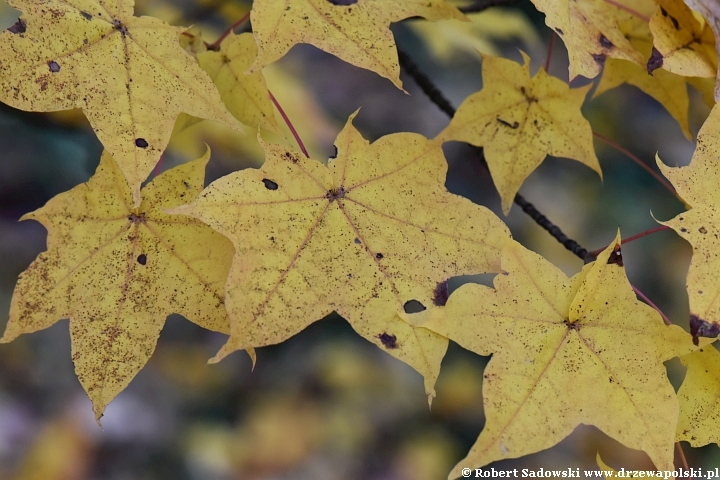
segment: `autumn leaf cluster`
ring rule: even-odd
[[[0,101],[19,109],[41,112],[81,108],[105,149],[95,176],[22,218],[36,220],[48,229],[47,249],[18,278],[2,343],[69,318],[74,367],[99,420],[106,406],[149,361],[167,316],[176,312],[205,328],[230,335],[212,363],[236,352],[281,343],[335,310],[364,338],[421,373],[430,402],[449,339],[480,355],[493,355],[484,372],[485,427],[467,456],[450,474],[550,448],[582,424],[591,424],[628,447],[644,451],[659,469],[672,471],[674,442],[684,440],[696,446],[719,442],[720,355],[707,339],[720,334],[718,182],[720,110],[714,109],[700,131],[696,153],[687,168],[658,166],[690,209],[665,223],[693,245],[693,259],[687,279],[690,335],[638,299],[624,272],[620,234],[571,278],[512,239],[502,217],[445,189],[447,166],[442,145],[456,140],[480,147],[507,216],[524,181],[548,155],[576,160],[603,175],[593,146],[593,131],[580,110],[592,85],[574,88],[542,69],[531,76],[529,56],[522,52],[523,64],[490,55],[482,55],[483,88],[464,100],[446,127],[433,139],[405,131],[368,142],[349,119],[334,141],[338,153],[330,159],[313,159],[283,136],[262,71],[296,45],[306,42],[402,87],[397,49],[389,25],[412,17],[469,22],[467,15],[445,0],[254,0],[251,15],[253,33],[229,34],[216,43],[152,17],[135,17],[131,0],[11,0],[22,16],[0,36]],[[594,96],[626,83],[636,86],[662,104],[690,138],[688,84],[699,90],[710,105],[716,97],[718,8],[711,0],[532,0],[569,52],[569,77],[598,78]],[[226,175],[204,188],[204,171],[211,153],[156,176],[143,187],[165,151],[180,113],[188,124],[206,118],[256,138],[266,157],[263,166]],[[469,283],[448,296],[447,281],[452,276],[496,272],[494,288]],[[689,371],[677,395],[667,378],[663,362],[678,356]]]

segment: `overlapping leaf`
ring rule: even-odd
[[[279,59],[298,43],[309,43],[354,65],[371,70],[393,82],[397,87],[401,88],[398,60],[393,36],[388,24],[413,16],[420,16],[430,20],[450,18],[463,19],[464,15],[444,0],[359,0],[355,2],[348,2],[321,0],[256,0],[253,4],[251,15],[254,33],[260,52],[250,71],[255,71]]]
[[[608,58],[605,64],[600,81],[594,95],[596,97],[609,90],[625,83],[635,86],[659,102],[680,125],[683,132],[688,139],[692,138],[688,119],[689,99],[687,89],[688,80],[683,77],[669,72],[663,69],[655,69],[650,76],[645,65],[641,65],[627,60]],[[636,16],[618,25],[629,41],[632,46],[642,54],[644,59],[650,59],[653,46],[653,38],[647,21]],[[635,6],[640,13],[650,15],[656,7],[655,1],[648,0]]]
[[[483,392],[486,421],[484,428],[468,455],[450,474],[450,479],[459,476],[462,468],[478,468],[497,460],[519,457],[551,447],[567,436],[581,423],[593,425],[630,448],[644,450],[659,469],[672,470],[678,402],[662,362],[693,350],[689,336],[678,326],[665,326],[657,311],[637,300],[623,271],[619,235],[608,248],[578,274],[569,279],[557,268],[513,241],[509,241],[502,257],[503,273],[496,277],[493,288],[468,283],[452,294],[444,310],[432,315],[424,326],[481,355],[493,355],[484,372]]]
[[[135,204],[139,203],[140,184],[146,179],[167,145],[176,118],[182,111],[197,117],[216,120],[236,129],[241,128],[224,106],[216,89],[207,75],[179,45],[178,36],[182,30],[151,17],[133,17],[133,0],[10,0],[10,4],[24,13],[14,26],[0,34],[0,101],[19,109],[35,111],[51,111],[82,108],[99,139],[116,160],[131,186]]]
[[[502,58],[483,55],[483,89],[467,98],[461,105],[448,126],[435,139],[440,142],[463,141],[482,147],[494,182],[501,198],[503,211],[507,215],[512,205],[514,197],[524,181],[548,154],[577,160],[602,174],[594,151],[591,126],[582,115],[580,108],[590,87],[570,89],[567,84],[556,78],[550,76],[542,69],[531,79],[529,68],[529,58],[523,54],[524,65]]]
[[[648,23],[654,39],[654,47],[653,54],[648,63],[648,72],[653,72],[660,67],[670,72],[687,77],[714,77],[717,69],[718,63],[714,34],[708,23],[698,21],[682,0],[657,0],[659,7]]]
[[[720,401],[720,353],[711,345],[707,345],[697,351],[680,358],[681,362],[688,368],[684,381],[677,394],[680,404],[680,413],[677,429],[677,441],[688,441],[693,447],[700,447],[712,443],[720,444]]]
[[[264,145],[267,160],[261,169],[246,169],[213,182],[193,204],[173,211],[195,216],[232,240],[237,251],[228,279],[226,304],[231,320],[231,338],[217,356],[217,360],[237,349],[280,343],[335,310],[350,322],[356,332],[424,374],[427,393],[431,396],[448,340],[425,329],[415,329],[397,315],[413,307],[430,309],[437,302],[446,278],[463,273],[496,271],[499,267],[499,252],[509,231],[491,211],[449,193],[444,186],[447,166],[439,144],[413,133],[392,134],[369,144],[351,124],[352,116],[336,140],[338,155],[326,166],[279,145]]]
[[[532,0],[537,9],[546,14],[546,24],[556,32],[563,40],[567,49],[570,62],[569,69],[570,78],[573,79],[580,74],[590,79],[599,74],[607,57],[629,60],[638,64],[642,63],[642,55],[632,46],[619,27],[621,23],[632,17],[636,0],[621,0],[617,2],[608,2],[604,0]]]
[[[48,230],[47,251],[42,253],[20,277],[12,298],[9,324],[0,342],[8,342],[20,335],[46,328],[63,318],[70,318],[73,363],[80,381],[92,401],[96,417],[100,418],[105,407],[131,380],[145,364],[154,350],[158,337],[168,315],[178,313],[205,328],[228,333],[229,323],[223,302],[225,281],[234,251],[229,241],[199,221],[187,217],[165,214],[164,210],[192,201],[203,188],[204,169],[209,157],[209,151],[204,157],[171,170],[158,177],[143,189],[143,202],[137,207],[133,208],[131,191],[121,171],[108,153],[104,154],[96,173],[89,181],[51,199],[44,207],[24,217],[39,220]]]
[[[219,52],[207,51],[197,53],[196,58],[199,64],[209,75],[217,87],[223,101],[231,113],[241,122],[256,129],[260,126],[271,131],[277,131],[278,127],[274,114],[274,109],[270,99],[262,70],[246,75],[245,73],[257,56],[257,48],[252,33],[237,35],[231,33],[221,44]]]
[[[671,169],[658,160],[658,165],[663,173],[675,187],[678,193],[692,209],[662,223],[671,227],[693,246],[693,256],[686,280],[690,311],[690,328],[697,342],[697,337],[716,337],[720,332],[720,285],[717,280],[717,273],[720,268],[720,213],[720,192],[717,187],[720,181],[718,170],[718,158],[720,158],[720,144],[717,133],[720,129],[720,109],[716,104],[698,134],[697,145],[689,166]]]
[[[716,50],[720,56],[720,3],[714,0],[685,0],[685,3],[703,16],[713,31],[715,36],[716,46]],[[720,81],[716,79],[720,79],[720,67],[719,65],[716,78],[715,93],[715,101],[720,100]]]

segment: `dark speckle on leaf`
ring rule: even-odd
[[[51,72],[56,73],[60,71],[60,65],[56,62],[51,60],[51,61],[48,62],[48,65]]]
[[[508,122],[498,117],[497,116],[496,120],[503,125],[513,129],[517,129],[519,127],[519,123],[516,121],[511,124]]]
[[[266,189],[271,190],[277,190],[279,185],[275,182],[271,180],[267,179],[263,179],[262,181]]]
[[[22,33],[26,32],[26,24],[25,20],[21,19],[18,19],[18,21],[7,29],[10,32],[14,34]]]
[[[147,258],[146,254],[140,254],[137,258],[137,262],[141,265],[145,266],[147,262]]]
[[[396,336],[384,332],[377,336],[383,345],[388,349],[393,349],[398,348],[397,340]]]
[[[409,314],[422,312],[426,310],[426,307],[422,303],[417,300],[412,299],[403,305],[404,312]]]
[[[140,148],[147,148],[149,145],[147,141],[143,138],[137,138],[135,141],[135,145]]]

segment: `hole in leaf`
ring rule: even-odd
[[[346,6],[355,4],[359,1],[357,0],[326,0],[330,3],[337,6]]]
[[[384,332],[377,336],[383,345],[388,349],[393,349],[398,348],[397,340],[396,336]]]
[[[263,179],[262,181],[266,189],[271,190],[277,190],[279,185],[275,182],[271,180],[267,179]]]
[[[355,238],[354,241],[355,244],[359,244],[358,245],[362,243],[360,239],[359,238]]]
[[[48,62],[48,65],[51,72],[56,73],[60,71],[60,65],[56,62],[52,60]]]
[[[146,265],[147,259],[147,258],[146,254],[140,254],[137,258],[137,262],[142,265]]]
[[[624,266],[623,261],[620,245],[616,245],[613,250],[613,251],[608,259],[607,263],[608,265],[612,264],[616,264],[620,266]]]
[[[422,303],[417,300],[413,299],[405,303],[403,307],[404,311],[408,314],[419,313],[426,310],[426,307]]]
[[[384,255],[381,253],[377,253],[376,255],[376,259],[380,259],[384,258]]]
[[[147,141],[143,138],[137,138],[135,141],[135,145],[140,148],[147,148],[149,145]]]
[[[25,33],[27,24],[26,24],[25,20],[19,18],[18,21],[7,29],[10,32],[14,34],[23,33]]]
[[[81,15],[87,20],[91,20],[92,19],[92,15],[89,13],[84,11],[80,11]]]

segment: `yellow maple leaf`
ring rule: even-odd
[[[442,311],[436,311],[423,326],[481,355],[492,355],[484,373],[483,391],[486,422],[483,430],[467,456],[452,471],[450,479],[460,475],[461,467],[478,468],[497,460],[519,457],[551,447],[567,436],[580,424],[593,425],[630,448],[644,450],[659,468],[672,470],[678,402],[662,362],[693,350],[689,335],[677,326],[666,326],[655,310],[637,300],[623,270],[619,234],[610,246],[578,274],[569,279],[556,267],[514,241],[508,241],[502,256],[503,273],[495,278],[494,289],[476,284],[466,284],[453,293]]]
[[[256,71],[250,74],[245,73],[257,56],[257,48],[252,33],[237,35],[231,33],[221,44],[219,52],[209,51],[199,53],[195,56],[199,64],[209,75],[217,87],[221,97],[230,112],[242,123],[255,128],[259,126],[275,132],[279,131],[274,112],[262,71]]]
[[[656,0],[659,6],[649,22],[649,27],[652,33],[654,49],[647,65],[648,72],[652,72],[661,67],[669,72],[688,77],[714,77],[718,66],[718,62],[714,35],[708,23],[699,21],[682,0]]]
[[[176,117],[181,112],[219,121],[235,129],[241,128],[224,106],[216,89],[209,77],[179,45],[178,36],[183,30],[151,17],[133,17],[133,0],[90,0],[69,2],[61,0],[34,1],[28,0],[10,0],[10,4],[24,13],[14,26],[0,34],[0,101],[20,109],[34,111],[52,111],[82,108],[101,142],[116,160],[131,186],[135,205],[140,202],[140,185],[149,175],[168,143]]]
[[[531,79],[529,68],[529,57],[523,53],[524,65],[506,59],[484,55],[482,67],[483,89],[464,100],[450,123],[435,139],[440,142],[461,141],[484,147],[484,154],[492,177],[501,198],[503,211],[507,216],[517,192],[524,181],[548,154],[577,160],[601,174],[599,163],[594,151],[592,133],[589,122],[583,117],[580,109],[590,86],[573,89],[559,79],[550,76],[542,69]]]
[[[537,9],[546,14],[546,24],[556,32],[563,40],[567,49],[570,63],[569,72],[571,80],[580,75],[593,79],[601,70],[606,57],[620,58],[641,64],[642,56],[630,43],[619,28],[619,24],[633,16],[634,0],[620,0],[616,2],[601,0],[531,0]],[[622,10],[618,5],[626,7]]]
[[[259,51],[258,56],[250,70],[255,71],[279,59],[298,43],[309,43],[356,66],[373,71],[393,82],[400,89],[402,85],[399,76],[400,71],[395,43],[388,24],[413,16],[420,16],[432,21],[447,18],[464,19],[464,14],[443,0],[361,0],[345,6],[340,0],[300,0],[289,2],[285,0],[255,0],[253,4],[251,15],[253,30]]]
[[[597,88],[593,94],[594,98],[611,89],[625,83],[635,86],[659,102],[679,124],[687,139],[691,139],[692,135],[690,131],[688,114],[689,106],[689,99],[687,91],[687,79],[663,69],[655,69],[650,76],[646,67],[626,60],[609,58],[606,62]],[[648,23],[641,19],[633,18],[620,24],[620,28],[633,46],[648,60],[651,56],[653,45],[653,39]],[[648,1],[642,12],[655,8],[655,2]]]
[[[720,204],[720,193],[717,188],[718,182],[717,160],[720,156],[720,145],[717,138],[717,133],[720,128],[720,108],[716,104],[698,133],[696,149],[689,165],[685,167],[671,168],[663,164],[658,157],[657,162],[662,173],[671,181],[679,196],[692,208],[661,224],[669,226],[692,245],[693,255],[686,279],[687,291],[689,299],[691,332],[697,343],[698,337],[716,337],[720,332],[720,286],[717,281],[718,263],[717,258],[720,251],[720,242],[717,237],[720,232],[720,220],[717,215]]]
[[[130,187],[109,153],[104,153],[96,173],[89,181],[51,199],[44,207],[23,217],[41,222],[48,230],[47,249],[20,276],[11,301],[10,318],[0,343],[10,342],[18,336],[46,328],[63,318],[70,318],[73,360],[78,377],[92,402],[96,417],[100,418],[105,407],[131,380],[145,364],[155,348],[158,337],[168,315],[178,313],[207,329],[229,333],[229,323],[223,302],[225,280],[234,251],[230,242],[199,221],[187,217],[165,214],[164,210],[192,201],[203,188],[204,169],[209,157],[209,150],[202,158],[175,168],[156,178],[143,189],[143,202],[133,209]]]
[[[215,181],[190,205],[173,210],[196,217],[232,240],[237,252],[228,277],[226,306],[231,319],[231,337],[214,359],[219,360],[234,350],[280,343],[335,310],[345,318],[359,334],[416,369],[425,377],[426,390],[431,397],[448,340],[427,330],[417,330],[398,316],[405,308],[433,308],[437,287],[450,277],[464,273],[497,271],[501,246],[509,234],[504,224],[490,211],[448,192],[444,186],[447,167],[440,145],[414,133],[389,134],[370,145],[352,125],[353,114],[335,141],[339,154],[326,166],[283,146],[263,144],[267,160],[261,169],[246,169]]]
[[[718,400],[720,396],[720,353],[711,345],[707,345],[692,353],[679,358],[683,365],[687,367],[687,372],[684,380],[677,394],[680,406],[680,413],[677,428],[677,441],[688,441],[693,447],[699,447],[712,443],[720,443],[720,431],[717,427],[720,423],[720,404]]]
[[[686,4],[695,11],[699,12],[709,25],[714,33],[716,45],[716,51],[720,56],[720,4],[715,0],[685,0]],[[718,71],[716,76],[715,91],[715,101],[720,100],[720,72],[720,66],[718,66]]]

